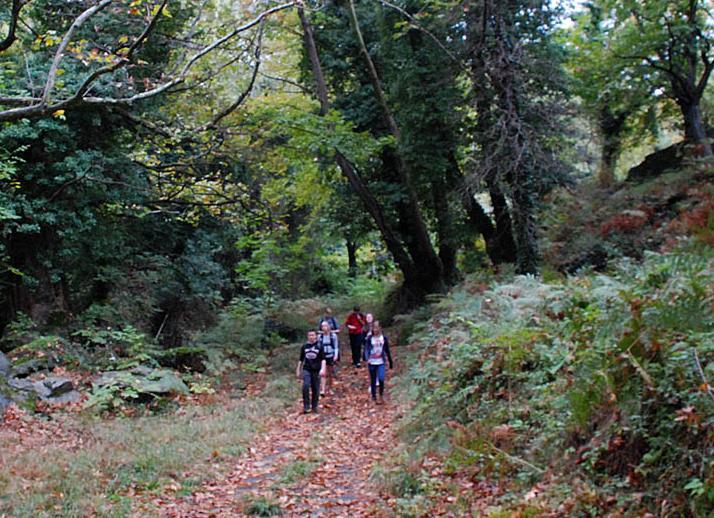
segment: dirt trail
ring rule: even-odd
[[[356,369],[343,363],[337,375],[334,394],[320,399],[320,414],[302,415],[302,402],[298,399],[300,381],[296,380],[296,402],[287,414],[273,422],[267,434],[257,438],[247,452],[236,460],[233,469],[224,477],[205,484],[187,497],[163,500],[160,510],[162,516],[185,517],[233,516],[244,514],[250,502],[262,496],[279,506],[284,516],[379,516],[388,514],[392,503],[387,496],[378,493],[378,486],[368,480],[374,466],[384,461],[395,444],[393,427],[400,409],[388,399],[384,405],[376,405],[370,400],[367,368]],[[387,383],[391,382],[388,371]]]

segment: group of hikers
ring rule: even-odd
[[[332,392],[336,363],[341,360],[340,347],[338,335],[341,331],[340,325],[328,306],[323,317],[319,319],[317,330],[308,330],[307,335],[307,342],[302,346],[296,372],[297,377],[302,380],[303,413],[318,413],[319,397],[328,395]],[[387,336],[383,332],[381,324],[371,313],[363,314],[359,306],[355,306],[344,322],[349,338],[352,366],[356,369],[360,369],[364,361],[369,370],[371,399],[377,404],[384,404],[385,372],[387,364],[393,369],[393,363]]]

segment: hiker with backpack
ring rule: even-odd
[[[361,353],[363,337],[362,333],[365,321],[359,306],[355,306],[352,311],[348,316],[345,322],[348,331],[353,365],[357,368],[361,368]]]
[[[318,336],[318,342],[322,347],[325,359],[325,368],[322,372],[320,377],[321,381],[320,394],[322,396],[329,394],[333,387],[334,371],[334,366],[339,358],[339,344],[336,333],[332,330],[327,320],[322,320],[320,332]]]
[[[301,347],[300,358],[297,366],[296,373],[298,379],[302,376],[303,384],[302,388],[303,402],[303,413],[308,414],[311,409],[313,413],[318,413],[318,409],[320,382],[320,373],[325,371],[326,363],[324,352],[322,346],[318,340],[318,335],[316,331],[311,330],[307,332],[307,342]]]
[[[329,324],[331,330],[335,333],[339,333],[340,330],[339,325],[337,320],[332,313],[332,309],[330,307],[326,307],[324,316],[322,316],[318,322],[318,329],[321,329],[323,321]]]
[[[387,361],[391,370],[393,367],[393,362],[389,346],[389,339],[383,334],[381,325],[379,321],[374,321],[372,333],[365,338],[364,359],[368,366],[370,378],[370,392],[372,400],[379,404],[384,404],[385,372]],[[377,395],[377,382],[379,382],[379,392]]]

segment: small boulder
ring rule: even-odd
[[[8,380],[8,386],[13,389],[20,392],[35,392],[35,382],[27,379],[12,378]]]
[[[76,390],[72,390],[63,394],[58,396],[47,399],[52,403],[72,403],[80,401],[83,398],[80,392]]]
[[[40,397],[47,398],[57,398],[74,390],[74,385],[72,381],[66,378],[55,376],[51,376],[35,383],[35,389]]]
[[[21,363],[14,365],[12,369],[12,376],[19,378],[25,378],[31,374],[45,370],[49,371],[60,364],[54,356],[46,356],[48,357],[30,359]]]
[[[7,358],[4,353],[0,351],[0,376],[9,377],[12,367],[10,362]]]
[[[12,404],[13,402],[10,398],[6,396],[1,392],[0,393],[0,418],[1,418],[6,408]]]
[[[16,391],[26,395],[35,394],[42,400],[50,400],[54,402],[63,402],[57,400],[66,394],[74,391],[74,385],[70,379],[54,376],[45,379],[37,381],[32,381],[27,379],[13,378],[8,381],[8,386]]]

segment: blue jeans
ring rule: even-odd
[[[376,383],[379,379],[379,392],[382,396],[384,392],[385,378],[385,364],[377,365],[368,364],[370,379],[370,388],[372,399],[376,398]]]

